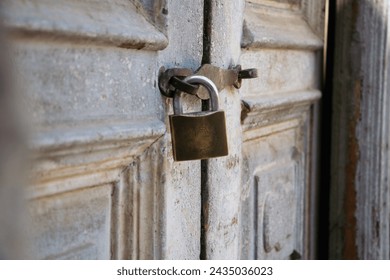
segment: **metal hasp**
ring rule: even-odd
[[[196,75],[187,77],[183,81],[190,84],[198,84],[204,86],[209,94],[209,104],[210,110],[197,112],[183,113],[181,101],[182,92],[176,91],[174,98],[174,114],[169,116],[173,151],[173,157],[175,161],[198,160],[224,156],[228,155],[228,149],[226,129],[225,116],[224,111],[219,110],[218,95],[218,91],[214,83],[209,79],[203,76]]]
[[[165,67],[161,67],[159,71],[158,84],[161,94],[169,98],[173,98],[176,89],[186,92],[190,94],[195,94],[198,88],[197,86],[187,83],[183,82],[180,88],[180,81],[186,77],[192,75],[193,71],[187,68],[175,68],[165,69]]]
[[[210,79],[216,86],[219,91],[229,86],[233,86],[238,89],[241,87],[242,79],[250,79],[258,77],[257,69],[252,68],[242,70],[240,65],[235,66],[230,69],[223,69],[209,64],[205,64],[193,73],[192,69],[182,68],[172,68],[167,70],[163,67],[160,68],[159,75],[159,87],[160,91],[164,96],[172,98],[174,95],[175,89],[189,94],[196,95],[198,98],[206,100],[210,97],[205,88],[193,85],[183,80],[186,77],[194,74],[204,76]]]

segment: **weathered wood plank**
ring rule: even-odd
[[[333,114],[332,161],[330,231],[330,257],[340,259],[390,259],[390,253],[389,168],[389,123],[390,111],[389,86],[388,79],[390,70],[388,61],[389,55],[388,39],[389,29],[389,1],[353,1],[337,0],[333,92]]]
[[[206,258],[227,259],[308,258],[309,252],[306,244],[308,219],[306,214],[309,189],[314,187],[309,184],[312,149],[308,144],[312,138],[311,122],[312,118],[311,104],[320,98],[318,87],[320,61],[315,51],[322,48],[322,40],[315,35],[306,21],[299,1],[294,1],[293,5],[288,1],[254,1],[243,1],[239,3],[228,3],[216,0],[211,2],[212,8],[212,19],[210,55],[211,63],[226,68],[237,63],[238,56],[244,68],[259,68],[259,79],[244,81],[238,95],[232,89],[221,91],[221,107],[226,109],[229,150],[229,157],[209,160],[206,186],[208,190],[207,218],[206,223]],[[281,225],[274,216],[275,211],[282,213],[279,218],[292,220],[289,226]],[[286,203],[285,208],[274,199],[264,202],[265,196],[281,198]],[[243,26],[236,28],[240,18],[246,20]],[[237,46],[235,38],[241,37],[241,44]],[[285,175],[285,183],[280,177],[281,173]],[[292,32],[286,31],[287,25],[291,27]],[[242,104],[241,108],[236,106]]]
[[[315,34],[308,23],[306,22],[304,13],[295,4],[295,9],[288,5],[265,5],[259,0],[257,4],[247,3],[245,10],[245,20],[241,45],[244,48],[256,49],[263,48],[299,49],[314,50],[323,48],[323,40]],[[317,7],[318,3],[312,7]]]
[[[206,217],[204,226],[206,244],[203,248],[204,257],[208,259],[239,259],[240,226],[239,222],[240,206],[241,165],[242,161],[240,117],[241,105],[239,96],[236,90],[230,88],[220,92],[220,107],[226,112],[226,120],[229,155],[225,157],[208,160],[207,173],[204,184],[208,191],[208,199],[204,203]],[[244,1],[217,1],[210,1],[211,9],[211,34],[207,34],[211,37],[209,53],[210,63],[226,69],[231,65],[238,64],[241,49],[240,44],[244,5]]]
[[[180,163],[173,162],[169,130],[165,134],[172,106],[171,101],[161,97],[157,87],[157,74],[160,66],[171,67],[178,66],[196,69],[200,66],[202,51],[202,28],[203,16],[202,1],[168,2],[132,1],[106,1],[102,0],[66,1],[33,0],[29,1],[4,1],[4,20],[13,49],[16,77],[26,105],[26,114],[30,122],[34,163],[32,174],[34,178],[27,192],[31,202],[34,234],[39,249],[31,258],[81,258],[198,259],[200,252],[200,167],[192,162]],[[95,239],[98,244],[84,244],[60,248],[68,240],[78,240],[76,234],[83,230],[83,220],[86,226],[104,221],[104,227],[97,229],[104,237]],[[162,32],[156,29],[144,16],[138,2],[161,13],[172,14]],[[101,198],[96,216],[91,218],[94,202],[93,198],[102,194],[98,191],[102,185],[110,186],[107,197]],[[62,216],[69,220],[69,225],[74,224],[79,229],[65,231],[61,236]],[[70,208],[80,206],[82,213],[75,216]],[[47,213],[48,220],[53,221],[52,226],[41,223]],[[80,217],[80,221],[73,221],[71,216]],[[40,232],[44,233],[45,242],[39,236]],[[197,34],[197,36],[187,35],[183,41],[183,34]],[[189,108],[196,107],[195,102],[190,103]]]
[[[112,185],[103,185],[49,197],[40,198],[31,202],[29,206],[29,233],[30,246],[29,257],[33,258],[48,259],[108,259],[111,257],[110,248],[111,199]]]
[[[49,41],[72,41],[73,43],[82,42],[94,42],[95,44],[110,45],[125,48],[156,50],[164,49],[168,43],[166,37],[152,25],[137,11],[136,7],[131,1],[121,0],[110,1],[104,0],[87,0],[81,1],[75,0],[59,1],[37,0],[28,1],[14,0],[7,0],[2,3],[4,7],[3,16],[3,20],[6,26],[16,35]]]
[[[165,259],[200,259],[200,206],[200,161],[178,162],[173,161],[170,129],[168,129],[164,137],[165,172],[163,174],[163,184],[155,186],[159,189],[159,213],[161,251],[160,258]],[[164,66],[165,68],[184,67],[196,70],[201,63],[203,48],[203,0],[187,0],[185,1],[168,1],[167,7],[168,11],[167,34],[169,42],[169,46],[158,54],[158,67]],[[168,115],[173,113],[172,99],[160,98],[159,102],[165,110],[165,126],[169,127]],[[200,101],[195,98],[187,98],[184,105],[184,110],[195,110],[200,108]],[[156,90],[156,95],[161,96]]]

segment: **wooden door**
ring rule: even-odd
[[[220,100],[227,114],[228,138],[230,153],[228,157],[210,160],[207,164],[207,181],[204,188],[210,200],[204,206],[207,213],[204,249],[206,258],[215,259],[285,259],[312,258],[314,247],[316,167],[317,102],[321,95],[320,91],[323,39],[323,25],[325,1],[288,0],[284,1],[253,0],[247,1],[216,1],[206,1],[209,6],[207,15],[210,19],[209,38],[209,63],[226,68],[233,64],[240,64],[245,68],[258,68],[259,78],[245,81],[239,91],[231,89],[221,92]]]
[[[313,105],[320,97],[319,86],[321,65],[323,1],[270,1],[266,0],[240,1],[90,0],[30,0],[5,0],[3,17],[13,49],[15,75],[26,109],[26,114],[31,131],[29,140],[32,161],[31,184],[27,187],[28,207],[29,257],[44,259],[228,259],[310,258],[311,203],[315,186],[315,111]],[[227,116],[229,156],[207,161],[173,162],[167,116],[172,112],[172,102],[160,95],[157,85],[158,68],[186,67],[195,70],[204,62],[225,68],[240,63],[245,68],[259,68],[259,79],[244,82],[239,92],[230,88],[220,93],[220,103]],[[188,107],[199,107],[195,98],[187,98]]]
[[[3,20],[9,32],[8,37],[13,46],[13,58],[16,77],[27,109],[27,117],[31,128],[30,149],[33,160],[32,181],[27,189],[29,217],[30,257],[42,259],[119,259],[199,258],[200,208],[200,164],[189,163],[173,163],[169,137],[166,133],[166,117],[171,107],[170,101],[162,98],[157,87],[158,68],[163,65],[167,67],[181,66],[195,69],[200,66],[202,50],[203,1],[170,1],[84,0],[37,0],[25,1],[4,1]]]

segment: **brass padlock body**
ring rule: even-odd
[[[226,130],[225,115],[224,111],[219,110],[218,94],[218,90],[213,82],[209,79],[203,76],[195,76],[185,77],[184,82],[199,84],[205,86],[209,94],[209,111],[186,113],[182,112],[181,98],[182,92],[176,92],[174,96],[174,115],[169,115],[173,152],[174,161],[196,160],[224,156],[228,155],[228,150]]]
[[[196,160],[224,156],[228,155],[228,151],[226,131],[225,116],[224,111],[207,111],[205,112],[187,113],[180,115],[170,115],[170,127],[172,136],[173,156],[175,161]]]

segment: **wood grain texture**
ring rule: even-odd
[[[336,45],[333,95],[334,97],[333,112],[332,190],[331,195],[330,258],[386,259],[390,258],[389,243],[389,148],[389,109],[390,101],[388,97],[389,87],[388,80],[389,70],[388,66],[389,3],[385,1],[337,1],[336,24]]]
[[[240,250],[239,246],[240,238],[240,224],[239,220],[240,210],[241,175],[242,153],[242,138],[240,120],[241,105],[239,92],[231,87],[220,92],[220,108],[224,110],[226,115],[226,120],[229,156],[208,160],[208,171],[206,186],[208,189],[208,199],[207,203],[208,211],[208,217],[206,227],[206,237],[207,245],[205,249],[207,259],[238,259]],[[227,69],[230,65],[234,65],[238,64],[241,50],[240,45],[240,41],[242,34],[242,25],[244,6],[244,1],[228,1],[214,0],[210,2],[212,6],[211,25],[211,30],[210,63],[216,66]]]
[[[192,162],[173,163],[167,116],[171,112],[172,104],[159,93],[156,85],[159,66],[171,67],[177,66],[197,69],[200,65],[202,50],[202,26],[203,18],[202,1],[107,1],[101,0],[61,1],[35,0],[31,1],[4,1],[4,20],[13,49],[12,55],[18,84],[22,93],[27,116],[31,129],[30,148],[33,160],[31,184],[27,188],[27,195],[30,201],[33,236],[31,243],[36,243],[30,258],[137,259],[199,259],[200,203],[200,168]],[[186,108],[196,108],[197,104],[189,99]],[[183,34],[198,34],[183,40]],[[165,13],[163,18],[152,18],[160,13]],[[167,12],[175,15],[166,19]]]
[[[259,69],[259,78],[245,81],[241,89],[242,103],[241,119],[243,132],[243,150],[245,154],[243,161],[243,196],[241,223],[243,231],[241,235],[241,258],[302,259],[313,258],[315,225],[314,220],[316,208],[313,198],[316,190],[316,183],[311,179],[317,177],[314,168],[317,160],[316,139],[317,128],[315,111],[311,104],[315,104],[321,98],[320,86],[321,52],[323,45],[323,33],[314,31],[323,28],[322,18],[314,20],[314,14],[323,15],[323,1],[301,1],[292,5],[271,1],[255,1],[255,5],[247,5],[245,14],[250,16],[245,18],[255,24],[261,24],[256,29],[258,41],[242,50],[241,61],[244,68],[255,67]],[[278,234],[287,230],[281,226],[278,231],[269,230],[269,240],[274,240],[267,250],[263,245],[264,237],[259,237],[259,229],[265,229],[263,216],[253,216],[253,209],[264,209],[265,202],[261,199],[253,202],[250,197],[262,197],[264,189],[257,187],[253,178],[257,178],[255,172],[271,166],[275,168],[270,174],[285,166],[294,153],[294,172],[286,176],[293,182],[293,190],[285,202],[290,205],[290,211],[297,214],[290,229],[291,235],[285,239]],[[291,155],[286,149],[283,155],[267,158],[268,153],[267,149],[261,149],[262,145],[270,145],[269,149],[275,153],[285,147],[291,147]],[[275,191],[279,182],[271,176],[267,180],[275,185]],[[288,138],[287,133],[295,130],[297,138]],[[245,24],[243,30],[243,41],[246,35]],[[285,25],[290,26],[293,31],[289,32]],[[270,208],[277,209],[277,203]],[[278,138],[279,134],[286,136]],[[285,183],[287,189],[290,183]],[[284,142],[287,138],[291,141]],[[249,191],[249,196],[244,195]],[[279,213],[284,213],[281,208]],[[263,163],[268,159],[269,163]],[[256,195],[256,190],[260,192]],[[252,232],[257,229],[257,233]]]
[[[201,215],[200,178],[200,161],[173,162],[171,138],[168,115],[173,114],[172,100],[167,98],[160,98],[161,94],[156,91],[157,98],[164,109],[164,115],[163,119],[166,127],[168,127],[167,132],[164,136],[165,167],[163,172],[164,184],[159,186],[160,198],[160,211],[159,218],[161,250],[160,259],[199,259],[200,253],[200,219]],[[203,0],[188,0],[184,1],[168,0],[167,5],[168,12],[167,33],[169,44],[167,48],[158,53],[158,68],[162,66],[166,68],[184,67],[196,70],[201,64],[203,48]],[[200,110],[201,102],[192,96],[183,100],[183,110],[190,111]]]
[[[243,1],[235,4],[217,0],[211,2],[212,7],[210,57],[210,62],[220,67],[228,67],[235,64],[238,58],[243,68],[259,68],[259,79],[245,80],[241,89],[237,92],[229,88],[220,93],[221,107],[226,111],[229,148],[229,157],[209,160],[206,185],[208,189],[208,197],[206,227],[206,257],[212,259],[268,259],[308,258],[309,254],[306,244],[307,227],[306,206],[309,191],[313,186],[309,185],[311,155],[312,151],[310,144],[313,129],[311,125],[312,114],[311,105],[319,99],[321,94],[317,91],[320,65],[315,51],[322,48],[322,40],[314,34],[306,20],[300,4],[287,1]],[[282,219],[292,219],[291,226],[284,226],[275,221],[275,213],[287,213],[285,209],[290,209],[292,216],[281,214]],[[273,199],[265,201],[265,192],[271,197],[283,197],[287,203],[284,208]],[[287,25],[297,32],[296,36],[283,32]],[[285,175],[286,181],[279,181],[281,172]],[[238,46],[235,38],[242,38]],[[265,172],[270,165],[275,168]],[[301,40],[295,40],[298,35]],[[237,24],[241,19],[242,25]]]

